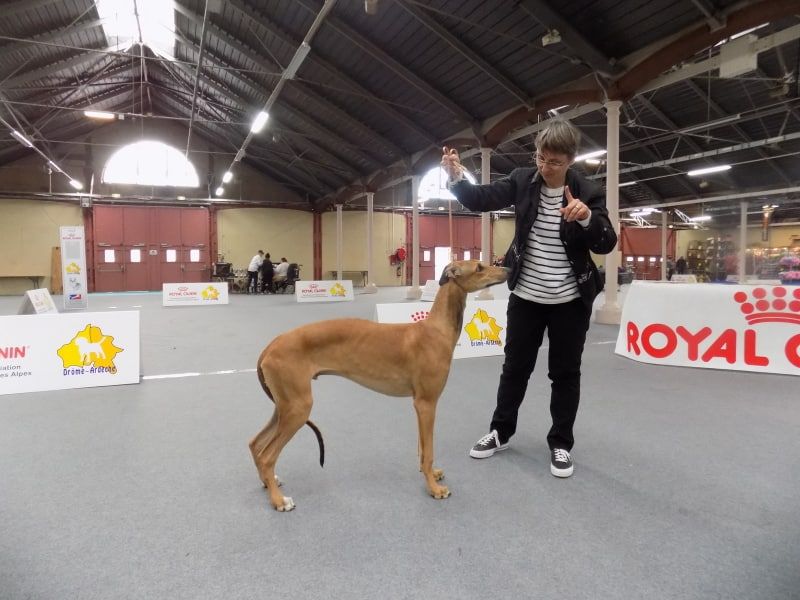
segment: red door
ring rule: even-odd
[[[147,244],[150,237],[150,209],[143,207],[122,207],[123,225],[123,242],[124,290],[135,291],[143,291],[151,289],[149,280],[148,265]]]
[[[93,215],[95,276],[95,291],[123,291],[160,290],[163,283],[201,282],[210,280],[209,233],[209,215],[207,210],[202,208],[179,208],[95,206]]]

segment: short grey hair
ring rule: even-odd
[[[577,154],[580,141],[580,132],[569,122],[565,120],[556,120],[544,129],[540,131],[535,140],[535,145],[537,150],[546,150],[566,155],[573,159]]]

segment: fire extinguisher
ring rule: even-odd
[[[397,264],[396,272],[396,276],[400,277],[402,273],[402,265],[406,258],[407,254],[405,248],[402,247],[397,249],[393,255],[395,260],[393,264]]]

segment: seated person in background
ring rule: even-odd
[[[270,258],[270,254],[266,252],[261,268],[261,293],[274,293],[273,286],[274,266]]]
[[[264,258],[264,254],[263,250],[259,250],[257,254],[252,258],[248,267],[248,274],[247,293],[251,293],[251,288],[253,293],[258,292],[258,272],[262,265]]]
[[[273,281],[276,283],[282,282],[286,280],[288,274],[289,264],[286,258],[282,257],[280,263],[275,267]]]

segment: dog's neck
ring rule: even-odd
[[[426,321],[437,326],[453,337],[452,342],[454,347],[460,334],[466,302],[467,293],[455,281],[449,281],[439,288],[429,315]]]

